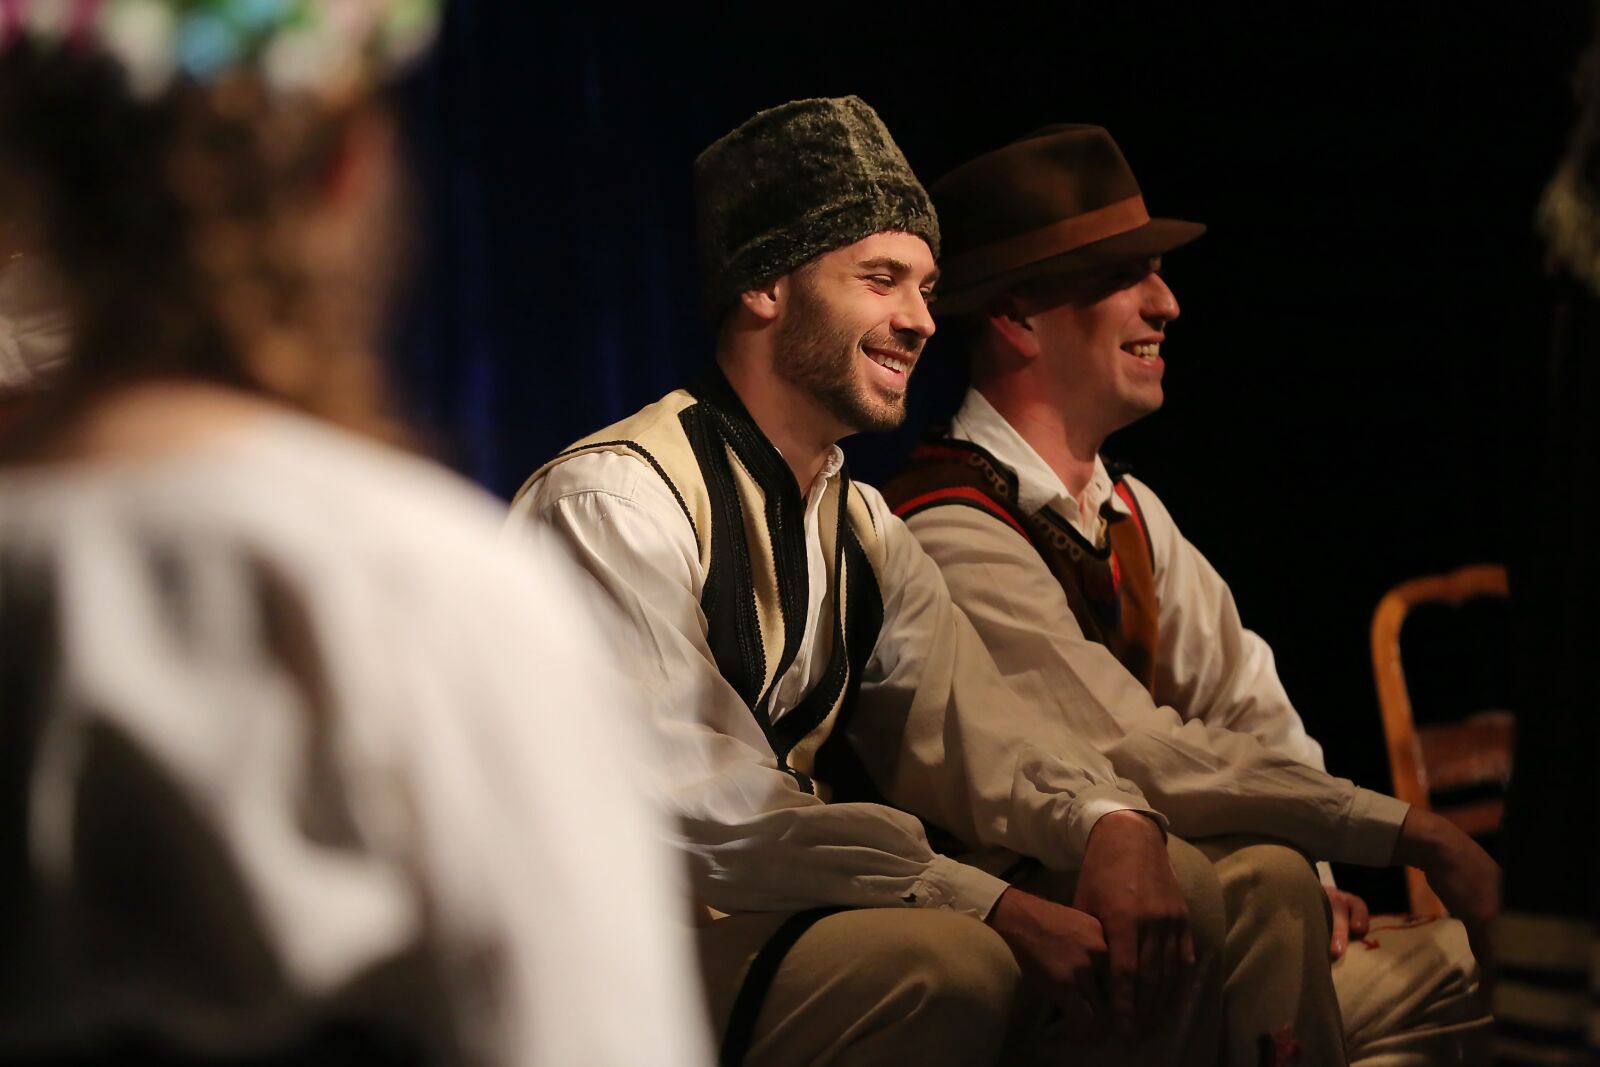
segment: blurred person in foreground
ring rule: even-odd
[[[0,429],[26,400],[48,384],[58,371],[67,347],[66,316],[59,299],[59,285],[40,261],[40,256],[29,254],[26,236],[20,227],[0,222]]]
[[[631,747],[616,711],[633,698],[606,668],[605,624],[580,575],[555,544],[503,545],[495,503],[444,471],[396,448],[371,347],[398,230],[395,124],[377,85],[430,39],[439,15],[433,2],[197,3],[116,0],[104,4],[10,3],[0,7],[0,211],[27,230],[60,279],[72,344],[60,376],[0,432],[0,700],[0,1060],[36,1062],[413,1062],[688,1065],[706,1062],[686,943],[670,917],[677,875],[618,755]]]

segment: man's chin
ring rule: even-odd
[[[897,404],[868,404],[856,400],[835,406],[830,405],[836,418],[847,427],[851,433],[881,433],[893,431],[905,422],[907,411],[903,400]]]
[[[881,433],[893,431],[903,424],[907,415],[907,407],[904,392],[893,398],[872,403],[861,400],[855,405],[855,418],[851,423],[857,432],[872,433]]]

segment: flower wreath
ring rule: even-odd
[[[115,58],[126,71],[131,89],[143,99],[157,97],[177,79],[205,84],[241,67],[255,67],[273,90],[284,92],[327,92],[361,78],[381,78],[402,68],[424,51],[437,32],[442,0],[0,0],[0,51],[21,38],[49,45],[96,48]]]

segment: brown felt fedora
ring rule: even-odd
[[[933,309],[940,315],[981,312],[995,297],[1025,283],[1141,257],[1159,255],[1192,241],[1205,231],[1204,224],[1150,217],[1131,169],[1108,132],[1097,125],[1051,125],[962,165],[939,180],[929,189],[941,223],[943,251],[939,297]]]

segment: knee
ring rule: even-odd
[[[1006,943],[986,924],[970,917],[948,912],[923,913],[913,933],[895,939],[874,955],[873,969],[896,980],[909,1006],[926,1010],[954,1009],[964,1014],[973,1012],[992,1016],[1001,1024],[1010,1013],[1021,978],[1020,968]]]
[[[1245,881],[1253,890],[1296,900],[1309,899],[1320,907],[1325,895],[1313,866],[1303,854],[1287,846],[1272,844],[1259,844],[1241,850],[1241,859],[1245,859]]]
[[[1022,979],[1019,965],[1001,937],[981,921],[955,913],[910,911],[895,916],[853,947],[848,1003],[876,1005],[849,1027],[843,1041],[860,1053],[859,1062],[891,1062],[890,1056],[909,1062],[977,1064],[993,1062],[1013,1026]]]
[[[1188,908],[1190,928],[1198,959],[1220,955],[1225,940],[1227,925],[1227,911],[1221,884],[1212,862],[1190,844],[1175,837],[1170,837],[1168,848],[1169,859]]]
[[[1232,858],[1232,893],[1239,899],[1266,906],[1276,913],[1298,915],[1310,920],[1325,920],[1328,906],[1326,895],[1312,865],[1303,854],[1287,846],[1272,844],[1259,844],[1240,849]]]

